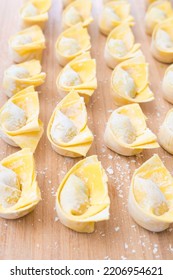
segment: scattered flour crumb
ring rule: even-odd
[[[105,260],[110,260],[110,257],[109,256],[105,256],[104,259]]]
[[[108,157],[108,159],[111,159],[109,160],[113,159],[113,156],[109,154]]]
[[[169,245],[169,251],[172,252],[173,252],[173,247],[170,243]]]
[[[55,217],[55,222],[56,222],[60,219],[58,217]]]
[[[118,232],[120,229],[120,227],[115,227],[115,231]]]
[[[111,166],[110,166],[106,169],[109,174],[109,175],[113,175],[114,172]]]
[[[158,244],[154,244],[153,253],[154,254],[156,254],[158,251]]]

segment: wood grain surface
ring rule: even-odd
[[[95,92],[87,108],[88,112],[88,125],[95,135],[95,139],[88,155],[97,154],[105,169],[112,168],[113,174],[108,173],[109,181],[109,192],[111,200],[110,221],[97,223],[93,234],[83,234],[77,233],[63,226],[58,220],[55,210],[55,193],[64,175],[79,159],[71,159],[60,156],[53,151],[46,136],[46,128],[52,112],[60,98],[55,83],[57,75],[61,68],[58,64],[55,55],[54,44],[61,31],[61,21],[62,9],[61,0],[53,0],[49,18],[45,31],[47,46],[42,60],[43,69],[47,74],[46,82],[39,90],[40,105],[41,111],[40,116],[45,128],[45,132],[35,153],[35,158],[38,175],[38,181],[42,194],[42,200],[32,213],[18,220],[8,220],[0,219],[0,259],[101,259],[173,259],[173,227],[161,233],[153,233],[143,229],[134,222],[129,215],[127,208],[128,190],[134,170],[157,152],[173,176],[173,157],[161,148],[154,150],[145,151],[137,157],[126,157],[120,156],[106,148],[103,142],[103,135],[106,123],[110,114],[115,107],[110,96],[110,76],[112,71],[106,66],[103,55],[106,38],[98,32],[98,17],[102,8],[102,0],[93,0],[93,11],[94,21],[89,28],[92,40],[92,57],[96,58],[97,68],[98,88]],[[133,29],[137,43],[141,43],[141,47],[150,65],[150,75],[151,87],[155,95],[155,101],[142,105],[142,109],[148,118],[148,125],[157,135],[159,127],[171,105],[162,99],[161,82],[167,65],[159,63],[151,56],[150,49],[151,39],[145,33],[144,26],[145,0],[128,0],[132,5],[131,11],[136,23]],[[0,105],[4,104],[7,99],[2,88],[3,71],[12,64],[8,48],[8,38],[21,29],[19,11],[23,0],[0,0]],[[0,138],[0,160],[18,150],[6,144]]]

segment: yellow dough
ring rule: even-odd
[[[149,4],[151,4],[158,1],[159,0],[147,0],[145,1]]]
[[[134,23],[134,19],[130,14],[130,5],[128,2],[124,1],[114,1],[107,3],[104,7],[101,13],[101,15],[99,21],[99,26],[100,30],[104,35],[108,35],[113,29],[122,23],[125,22],[132,24]]]
[[[91,53],[87,52],[77,57],[66,65],[63,69],[59,74],[56,82],[58,90],[58,93],[62,93],[63,95],[70,92],[73,89],[77,90],[77,91],[80,95],[84,97],[86,103],[88,103],[90,98],[94,92],[97,87],[96,70],[96,60],[91,58],[90,54]]]
[[[80,161],[74,166],[71,169],[66,175],[59,187],[57,192],[56,199],[56,207],[58,215],[62,224],[75,231],[85,233],[90,233],[94,231],[94,226],[95,222],[107,220],[109,219],[109,213],[110,201],[108,193],[107,177],[103,168],[100,162],[98,161],[97,156],[91,156],[81,161]]]
[[[24,216],[31,212],[35,207],[41,199],[41,194],[36,179],[36,175],[33,154],[29,149],[24,149],[11,155],[4,159],[0,163],[0,217],[8,219],[16,219]]]
[[[47,135],[53,149],[58,153],[64,156],[74,157],[78,157],[85,156],[90,148],[93,141],[93,135],[87,125],[87,113],[83,97],[80,97],[78,93],[73,90],[57,105],[52,115],[48,125],[47,131]]]
[[[51,0],[28,0],[23,6],[20,11],[20,15],[24,26],[26,27],[31,26],[35,24],[41,26],[39,27],[44,28],[45,24],[48,20],[48,12],[51,6]]]
[[[163,123],[160,128],[158,136],[159,142],[162,147],[168,152],[171,154],[173,154],[173,109],[170,109],[167,114]]]
[[[167,69],[164,76],[162,83],[163,96],[164,98],[165,99],[172,104],[173,104],[173,65],[170,65]]]
[[[32,85],[36,87],[42,85],[44,82],[46,77],[46,73],[42,72],[41,71],[41,66],[40,61],[36,60],[31,60],[18,64],[14,64],[12,65],[5,71],[4,76],[3,83],[3,87],[7,96],[10,97],[25,88]]]
[[[92,1],[90,0],[85,0],[85,4],[83,1],[84,0],[77,0],[75,1],[74,1],[65,8],[63,12],[62,19],[62,24],[64,29],[68,28],[79,23],[82,23],[83,26],[86,27],[93,21],[92,15],[91,17]]]
[[[144,149],[150,149],[159,147],[156,136],[153,134],[149,128],[147,128],[146,122],[146,118],[138,104],[131,104],[119,108],[114,111],[111,115],[108,121],[105,132],[104,137],[104,141],[107,147],[119,154],[126,156],[130,156],[135,155],[139,153]]]
[[[42,56],[43,49],[45,49],[45,38],[43,33],[41,29],[38,25],[34,25],[30,27],[23,30],[19,32],[15,35],[11,37],[9,41],[9,45],[12,55],[13,61],[17,63],[19,63],[23,62],[27,60],[36,59],[41,60]]]
[[[126,0],[103,0],[103,4],[105,4],[111,2],[117,2],[128,1]]]
[[[39,106],[38,93],[35,91],[33,85],[19,92],[8,100],[0,110],[0,135],[2,139],[10,145],[22,148],[30,148],[30,150],[34,152],[43,133],[43,126],[42,122],[38,119],[39,115]]]
[[[155,232],[160,232],[168,228],[173,221],[173,179],[171,175],[162,162],[158,155],[155,155],[147,161],[135,171],[133,175],[129,192],[129,199],[128,204],[129,212],[133,219],[141,226],[148,230]]]
[[[152,36],[151,51],[153,56],[159,61],[165,63],[172,63],[173,61],[173,28],[172,30],[173,22],[173,17],[169,19],[161,22],[162,23],[157,24],[153,32]]]
[[[148,66],[143,55],[141,51],[138,51],[135,57],[125,61],[115,67],[114,71],[112,72],[111,83],[111,94],[114,100],[115,104],[119,106],[128,104],[133,103],[142,103],[152,101],[154,97],[153,93],[149,87],[148,72]]]
[[[116,65],[134,56],[136,52],[140,47],[140,44],[135,44],[135,39],[131,29],[129,25],[129,23],[122,23],[117,27],[112,30],[108,37],[106,42],[104,54],[105,60],[107,64],[110,68],[114,69]]]
[[[152,5],[154,3],[159,1],[157,0],[146,0],[147,7],[148,5]],[[163,2],[166,1],[170,1],[168,0],[162,0]]]
[[[173,10],[170,2],[169,1],[165,1],[161,0],[155,2],[151,5],[149,7],[146,14],[145,19],[145,25],[146,33],[150,35],[152,35],[152,33],[156,25],[161,22],[173,16]]]
[[[88,33],[87,28],[84,28],[80,22],[79,24],[75,25],[70,28],[66,29],[65,31],[61,33],[57,40],[55,47],[56,51],[56,55],[59,63],[60,65],[64,66],[76,57],[87,51],[91,49],[91,46],[90,37]]]

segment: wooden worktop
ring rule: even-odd
[[[95,92],[87,108],[88,112],[88,125],[95,135],[95,139],[88,155],[97,154],[105,169],[113,169],[113,174],[107,172],[109,180],[109,192],[111,200],[110,221],[97,223],[93,234],[79,234],[63,226],[58,220],[55,209],[55,193],[66,172],[79,160],[62,157],[53,151],[46,136],[46,128],[50,117],[57,103],[61,98],[58,94],[55,82],[61,68],[56,60],[54,46],[57,38],[61,31],[61,22],[62,6],[60,0],[54,0],[45,32],[47,43],[47,48],[44,52],[42,66],[47,75],[46,83],[39,88],[40,107],[41,111],[40,118],[44,122],[45,132],[35,152],[35,158],[38,174],[37,178],[42,194],[42,200],[32,213],[18,220],[8,220],[0,219],[0,259],[126,259],[173,259],[173,227],[161,233],[152,233],[138,226],[131,218],[128,213],[127,206],[128,190],[134,170],[157,152],[173,176],[173,157],[161,148],[147,151],[136,157],[126,157],[120,156],[106,148],[103,142],[103,135],[106,123],[110,114],[115,107],[109,92],[111,70],[106,66],[103,55],[106,38],[98,32],[98,19],[102,6],[101,0],[93,0],[93,11],[94,21],[89,28],[92,40],[92,56],[97,60],[97,68],[98,88]],[[133,28],[135,36],[137,42],[141,43],[141,47],[150,65],[150,75],[151,87],[155,95],[155,101],[142,105],[142,109],[148,118],[148,125],[156,134],[167,112],[172,106],[162,99],[161,82],[167,65],[159,63],[151,56],[150,47],[151,39],[145,34],[144,27],[145,0],[128,0],[132,5],[132,11],[136,24]],[[12,64],[8,48],[8,38],[20,30],[19,10],[22,4],[22,0],[6,0],[0,2],[0,105],[4,104],[7,98],[2,87],[3,71]],[[18,150],[6,144],[0,138],[0,160]]]

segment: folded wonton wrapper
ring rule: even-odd
[[[45,25],[45,24],[48,20],[48,12],[51,6],[51,0],[28,0],[23,6],[20,11],[20,15],[24,26],[26,27],[31,26],[35,24],[40,26],[43,29]]]
[[[65,94],[69,92],[73,89],[77,90],[77,91],[80,95],[84,97],[85,101],[85,103],[88,103],[90,98],[94,92],[97,87],[96,70],[96,60],[91,58],[90,54],[91,53],[87,52],[77,57],[65,66],[61,72],[59,74],[56,82],[59,93]]]
[[[153,56],[159,61],[165,63],[172,63],[173,61],[173,28],[172,30],[173,23],[173,17],[158,24],[157,24],[153,32],[152,36],[151,51]]]
[[[39,60],[31,60],[19,64],[15,64],[11,66],[5,71],[4,76],[3,83],[3,87],[7,96],[10,97],[25,88],[32,85],[36,87],[42,85],[44,82],[46,77],[46,73],[42,72],[41,71],[41,65]]]
[[[142,103],[152,101],[154,97],[153,93],[149,87],[148,75],[149,69],[148,71],[148,66],[143,55],[141,51],[138,51],[135,57],[132,58],[123,62],[117,66],[115,68],[112,74],[111,81],[111,93],[115,103],[119,106],[128,104],[133,103]]]
[[[22,148],[30,148],[30,150],[34,152],[43,133],[43,126],[42,122],[38,119],[39,115],[39,106],[38,93],[35,91],[33,85],[19,92],[8,100],[0,110],[0,135],[2,139],[10,145]]]
[[[16,219],[24,216],[31,212],[35,207],[41,199],[41,194],[36,179],[36,175],[33,156],[32,152],[28,149],[24,149],[20,151],[11,155],[4,159],[0,163],[0,217],[8,219]]]
[[[162,147],[168,152],[171,154],[173,154],[173,109],[170,109],[167,114],[163,123],[160,128],[158,136],[159,142]]]
[[[67,29],[63,32],[60,35],[57,40],[55,47],[56,51],[56,55],[59,63],[63,66],[64,66],[76,57],[87,51],[91,49],[91,46],[90,37],[88,33],[87,28],[84,28],[81,23],[79,23]]]
[[[112,30],[107,39],[105,47],[104,56],[107,64],[110,68],[114,69],[116,65],[134,56],[136,52],[140,47],[140,44],[135,44],[135,39],[132,31],[129,25],[129,23],[122,23],[117,27]]]
[[[111,115],[108,121],[105,132],[104,136],[104,140],[107,147],[121,155],[128,156],[132,156],[142,152],[143,149],[151,149],[159,147],[155,134],[151,132],[150,128],[147,128],[146,121],[146,117],[143,113],[139,105],[137,104],[131,104],[119,108],[114,111]]]
[[[152,35],[152,33],[156,25],[164,20],[165,20],[173,16],[173,10],[170,2],[169,1],[165,1],[162,0],[158,1],[157,1],[150,5],[147,11],[145,18],[145,26],[146,32],[148,35]]]
[[[15,35],[11,37],[9,41],[9,45],[12,55],[14,62],[18,63],[23,62],[27,60],[36,59],[41,60],[42,56],[43,49],[45,49],[45,38],[43,33],[40,27],[36,25],[34,25],[30,27],[23,30],[19,32]]]
[[[93,135],[87,125],[87,113],[83,97],[80,97],[78,93],[73,90],[57,105],[53,113],[49,122],[47,130],[47,134],[48,138],[51,143],[53,149],[58,153],[64,156],[74,157],[78,157],[85,156],[90,148],[93,141]]]
[[[158,1],[159,0],[146,0],[146,2],[147,6],[148,6]],[[170,1],[168,0],[161,0],[164,1]]]
[[[126,22],[133,25],[134,23],[134,19],[130,14],[130,5],[128,2],[124,1],[113,1],[108,3],[107,3],[104,7],[101,13],[101,15],[99,21],[99,26],[100,30],[104,35],[108,35],[113,29],[119,25],[124,22]]]
[[[74,166],[71,169],[66,175],[59,187],[57,192],[56,199],[56,207],[58,215],[60,219],[61,223],[73,230],[79,232],[83,232],[90,233],[94,231],[94,226],[95,222],[107,220],[109,219],[109,213],[110,201],[108,193],[107,178],[106,174],[100,162],[98,161],[97,156],[91,156],[79,162]]]
[[[117,2],[121,1],[119,2],[126,1],[128,0],[103,0],[103,4],[105,4],[109,2],[116,2],[119,1]]]
[[[133,176],[129,192],[129,203],[128,201],[129,212],[133,219],[141,226],[148,230],[155,232],[160,232],[168,228],[173,221],[173,179],[171,175],[162,162],[158,155],[155,155],[147,161],[139,168],[135,172]]]
[[[92,15],[91,17],[92,1],[90,0],[85,0],[85,4],[83,1],[84,0],[77,0],[75,1],[74,1],[65,8],[63,12],[62,19],[63,28],[65,29],[77,24],[78,23],[82,23],[83,27],[87,27],[93,20]]]
[[[162,84],[163,95],[164,99],[165,99],[172,104],[173,104],[173,64],[169,66],[166,71],[163,79]]]

